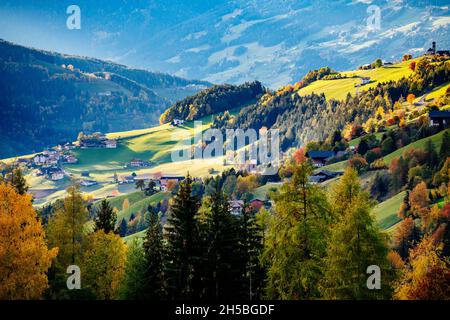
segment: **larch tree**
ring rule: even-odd
[[[368,200],[368,195],[364,192],[359,191],[347,208],[341,220],[336,224],[332,228],[327,248],[327,255],[325,259],[325,275],[321,282],[321,289],[323,296],[327,299],[362,299],[385,298],[390,295],[390,283],[393,273],[387,257],[388,253],[387,238],[378,228],[370,212],[371,206]],[[335,192],[339,194],[348,194],[351,200],[349,191],[360,185],[359,178],[349,169],[342,179]],[[367,283],[368,276],[367,271],[369,266],[379,266],[381,273],[381,290],[372,290],[368,288]]]
[[[81,262],[82,249],[86,235],[85,230],[85,225],[88,220],[88,211],[84,205],[82,195],[78,186],[72,186],[67,191],[68,194],[64,200],[64,204],[49,221],[47,234],[49,246],[59,248],[57,260],[57,269],[61,268],[63,274],[69,265],[78,264]]]
[[[262,258],[267,270],[266,289],[266,297],[270,299],[312,299],[320,296],[318,282],[322,275],[322,262],[326,252],[326,240],[328,232],[328,225],[331,220],[330,209],[325,195],[318,186],[309,183],[309,177],[312,172],[312,168],[308,163],[304,162],[294,166],[291,180],[283,184],[278,194],[274,195],[275,205],[275,211],[268,224],[265,241],[265,247]]]
[[[105,300],[109,300],[118,298],[120,288],[124,275],[126,259],[126,246],[120,236],[113,233],[106,234],[102,229],[90,235],[88,244],[82,258],[82,286],[93,291],[97,299]]]
[[[44,292],[48,287],[47,272],[51,264],[57,253],[57,248],[49,250],[45,240],[45,233],[41,224],[31,204],[31,197],[28,195],[22,195],[17,192],[10,186],[0,183],[0,296],[0,300],[9,299],[9,300],[24,299],[38,299],[42,298]]]

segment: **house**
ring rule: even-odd
[[[172,125],[175,126],[181,125],[184,124],[184,120],[180,119],[173,119],[172,121]]]
[[[78,162],[78,159],[72,155],[65,155],[61,158],[63,158],[63,162],[66,163],[70,164],[74,164]]]
[[[36,155],[33,159],[33,163],[36,165],[41,166],[39,165],[44,165],[47,161],[47,156],[46,156],[43,154],[40,154]]]
[[[437,55],[442,56],[450,56],[450,50],[440,50],[436,52]]]
[[[142,160],[137,158],[132,159],[128,165],[128,166],[133,167],[145,167],[150,166],[150,163],[147,161]]]
[[[321,170],[316,172],[309,177],[310,182],[313,183],[321,183],[328,180],[332,179],[343,174],[343,172],[334,172],[326,170]]]
[[[167,191],[168,189],[168,184],[172,182],[172,183],[176,183],[185,179],[184,178],[183,176],[162,176],[159,181],[160,181],[161,191]]]
[[[121,176],[119,179],[119,184],[131,184],[135,182],[135,177],[132,175],[128,176]]]
[[[105,147],[108,148],[117,148],[117,140],[113,139],[107,139],[105,142]]]
[[[448,127],[450,122],[450,110],[440,111],[434,110],[436,111],[430,111],[429,113],[429,117],[432,125],[435,126]]]
[[[254,198],[256,199],[251,200],[250,205],[255,211],[259,211],[264,205],[265,203],[266,202],[260,199]]]
[[[233,200],[229,201],[229,212],[233,215],[241,215],[244,207],[244,201],[242,200]]]
[[[97,185],[98,183],[97,181],[93,180],[82,180],[80,183],[81,186],[89,187],[90,186]]]
[[[335,156],[335,152],[333,151],[322,151],[320,150],[316,151],[317,150],[311,150],[306,153],[306,156],[312,160],[314,166],[316,167],[320,167],[324,166],[329,159]]]
[[[52,181],[56,181],[64,179],[64,172],[63,172],[59,170],[54,172],[53,172],[50,177]]]
[[[364,85],[370,83],[371,79],[370,77],[361,77],[361,85]]]

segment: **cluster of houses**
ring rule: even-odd
[[[44,176],[48,179],[54,181],[63,180],[66,174],[62,167],[63,164],[74,164],[78,162],[78,159],[69,151],[73,148],[72,144],[66,143],[68,144],[61,144],[53,149],[49,150],[45,150],[41,153],[36,154],[31,158],[25,159],[23,158],[18,160],[22,163],[24,163],[29,167],[33,169],[32,174],[35,176]]]
[[[184,120],[180,119],[173,119],[171,123],[173,126],[177,126],[182,125],[184,124]]]
[[[432,43],[432,47],[427,50],[426,55],[431,55],[446,56],[450,56],[450,50],[436,50],[436,43],[434,40]]]
[[[81,135],[81,137],[79,137],[78,141],[80,148],[84,149],[93,148],[117,148],[117,140],[115,139],[108,139],[104,134],[97,132],[90,135]]]

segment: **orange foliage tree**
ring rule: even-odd
[[[4,184],[0,184],[0,299],[40,299],[44,291],[48,286],[48,281],[46,273],[57,253],[58,249],[49,250],[45,240],[45,234],[41,223],[32,207],[30,195],[20,195],[10,186]]]

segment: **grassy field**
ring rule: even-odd
[[[277,183],[268,183],[255,189],[252,193],[253,196],[252,199],[256,199],[265,200],[267,195],[268,195],[272,192],[277,190],[283,184],[279,182]]]
[[[128,220],[133,213],[135,216],[139,213],[144,213],[149,205],[155,205],[162,200],[170,198],[170,192],[160,192],[153,195],[134,202],[132,205],[130,201],[130,205],[129,208],[119,211],[117,215],[117,221],[121,221],[123,219]]]
[[[407,192],[403,191],[392,197],[383,202],[379,203],[372,211],[380,228],[387,230],[393,226],[401,220],[397,215],[397,211],[398,211],[402,203],[404,197]]]
[[[327,99],[334,99],[341,100],[345,99],[348,93],[355,95],[356,91],[355,84],[361,83],[361,79],[357,77],[370,77],[372,82],[369,83],[360,87],[359,90],[366,90],[375,87],[380,83],[391,81],[396,81],[404,77],[409,76],[412,72],[408,67],[411,61],[407,61],[393,65],[369,70],[358,70],[341,72],[342,76],[352,77],[350,78],[332,80],[319,80],[314,82],[303,88],[298,93],[303,96],[313,93],[319,94],[324,93]]]
[[[447,89],[450,85],[450,82],[448,82],[436,88],[429,93],[426,98],[427,100],[439,98],[439,97],[444,95]]]
[[[445,129],[437,134],[434,135],[414,142],[391,153],[383,158],[383,159],[387,165],[389,165],[393,158],[398,157],[402,155],[404,151],[411,149],[411,148],[418,149],[424,148],[427,141],[430,140],[432,141],[437,151],[440,149],[442,142],[442,137],[445,131]],[[447,131],[449,130],[448,128]]]

